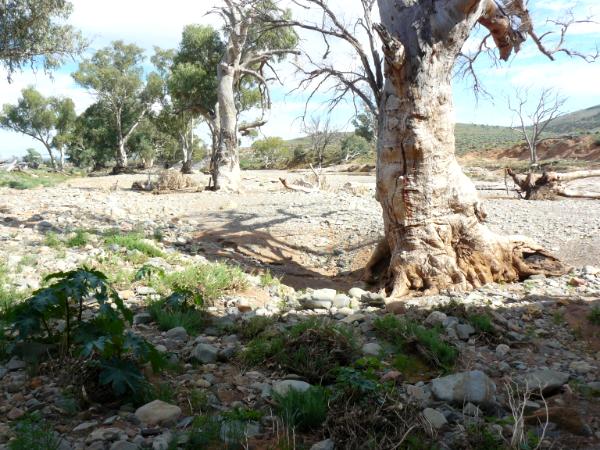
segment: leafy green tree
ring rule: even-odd
[[[373,112],[366,107],[361,113],[357,114],[355,118],[352,122],[355,128],[355,134],[363,138],[370,143],[375,143],[377,139],[377,127],[378,125],[377,118]]]
[[[282,151],[287,150],[287,143],[280,137],[268,137],[264,139],[256,141],[252,144],[252,149],[254,157],[261,161],[262,168],[272,168],[276,162],[278,155],[281,155]]]
[[[91,91],[105,108],[111,112],[115,130],[117,134],[116,157],[116,165],[113,170],[113,174],[123,172],[127,167],[128,157],[126,149],[126,144],[143,119],[149,112],[160,96],[162,84],[157,74],[152,73],[145,77],[143,64],[144,60],[143,49],[132,44],[126,44],[122,41],[114,41],[112,45],[96,52],[92,57],[80,63],[78,71],[73,74],[74,79],[82,86]]]
[[[47,71],[60,65],[66,57],[75,55],[81,52],[84,47],[85,43],[80,34],[63,22],[70,16],[72,9],[72,4],[64,0],[3,0],[0,4],[0,66],[7,69],[9,82],[13,73],[27,66],[41,65]]]
[[[219,117],[219,137],[218,144],[211,163],[211,188],[217,190],[224,187],[235,190],[239,187],[240,177],[238,133],[244,133],[266,124],[265,113],[271,106],[266,70],[274,71],[272,63],[282,60],[287,55],[295,52],[298,40],[296,33],[286,24],[291,15],[289,11],[280,9],[273,0],[224,0],[225,5],[215,11],[224,19],[226,41],[225,50],[217,67],[217,93]],[[248,109],[249,104],[258,104],[262,112],[261,116],[250,122],[239,123],[240,108]],[[273,25],[277,22],[285,22],[284,26]]]
[[[349,161],[363,155],[365,155],[372,151],[373,147],[368,140],[358,134],[352,134],[345,137],[341,142],[341,146],[340,146],[342,158],[346,161]]]
[[[57,168],[53,149],[58,150],[60,156],[58,167],[62,170],[64,166],[64,144],[66,137],[71,131],[74,123],[75,115],[74,105],[71,99],[52,97],[46,98],[31,86],[22,90],[22,96],[15,105],[5,104],[0,119],[0,126],[29,136],[43,144],[47,150],[53,170]]]
[[[43,159],[41,155],[36,149],[32,148],[28,148],[26,151],[27,155],[23,157],[23,161],[27,163],[29,165],[34,168],[37,168],[43,161]]]

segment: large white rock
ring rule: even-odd
[[[273,391],[278,394],[283,396],[288,393],[292,389],[297,391],[304,392],[310,389],[311,385],[303,381],[297,380],[285,380],[277,382],[273,385]]]

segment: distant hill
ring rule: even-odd
[[[556,119],[548,126],[547,131],[550,133],[559,135],[570,134],[593,133],[600,132],[600,104],[586,109],[580,110],[566,114]]]

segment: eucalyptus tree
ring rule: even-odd
[[[455,157],[455,145],[453,129],[452,76],[456,60],[467,40],[478,24],[486,31],[484,39],[495,43],[500,61],[505,61],[520,50],[529,38],[544,55],[553,60],[560,54],[579,55],[587,59],[584,53],[566,48],[566,32],[572,20],[549,22],[559,26],[555,36],[549,28],[538,34],[524,0],[377,0],[382,24],[376,28],[383,42],[386,80],[380,107],[383,125],[378,140],[377,197],[383,209],[385,237],[369,264],[367,273],[384,256],[388,260],[386,276],[392,299],[414,292],[433,293],[448,289],[468,289],[490,282],[513,282],[537,273],[557,274],[563,271],[562,265],[542,248],[527,238],[516,236],[502,236],[493,232],[484,224],[485,214],[473,183],[464,175]]]
[[[151,73],[146,76],[143,65],[145,58],[143,49],[133,44],[126,44],[122,41],[114,41],[112,45],[97,51],[92,57],[81,62],[78,71],[72,74],[77,83],[90,91],[101,105],[107,108],[111,113],[115,129],[117,141],[115,152],[116,165],[113,169],[113,173],[120,173],[126,170],[128,161],[126,145],[128,141],[145,116],[149,113],[161,95],[161,82],[157,74]]]
[[[64,23],[69,17],[72,11],[72,3],[64,0],[1,0],[0,5],[0,66],[7,69],[9,82],[13,73],[26,67],[35,67],[41,65],[45,71],[58,67],[68,57],[72,57],[80,53],[85,45],[81,35],[70,26]]]
[[[218,31],[209,26],[199,25],[188,25],[183,30],[180,44],[174,55],[168,81],[168,91],[178,111],[182,111],[190,117],[191,122],[197,116],[202,119],[207,126],[211,136],[212,152],[214,156],[218,145],[220,120],[219,122],[217,91],[218,84],[217,75],[217,67],[225,51],[225,45]],[[183,121],[183,116],[175,120]],[[191,161],[192,155],[187,158]],[[190,138],[192,134],[187,134]]]
[[[267,123],[266,114],[271,106],[267,71],[272,71],[274,78],[278,78],[272,63],[280,61],[290,54],[296,53],[297,37],[294,31],[286,24],[277,26],[273,23],[290,19],[290,12],[279,8],[274,0],[224,0],[225,5],[214,10],[223,18],[226,41],[224,51],[217,67],[217,91],[219,126],[219,136],[217,148],[211,163],[212,189],[217,190],[223,188],[235,190],[239,189],[240,177],[238,133],[244,134]],[[261,113],[255,120],[239,122],[240,109],[259,101]]]
[[[62,170],[64,166],[64,155],[65,143],[73,128],[76,117],[73,100],[65,98],[52,97],[46,98],[31,86],[22,90],[22,95],[16,105],[4,104],[0,119],[0,127],[24,134],[40,142],[47,150],[52,168]],[[58,165],[53,150],[57,150],[59,154]]]

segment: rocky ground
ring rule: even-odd
[[[438,334],[441,340],[458,350],[458,358],[451,366],[428,363],[420,369],[397,364],[391,344],[377,324],[385,315],[380,294],[363,291],[359,270],[381,233],[380,209],[373,198],[374,180],[370,175],[329,175],[330,191],[309,194],[285,191],[278,178],[301,176],[272,172],[245,173],[245,193],[232,195],[204,192],[155,195],[130,191],[129,186],[144,175],[74,179],[53,188],[22,191],[0,189],[0,261],[4,261],[6,284],[22,296],[39,287],[45,274],[86,265],[104,270],[135,314],[133,331],[155,344],[180,369],[153,375],[152,382],[168,391],[150,404],[97,405],[75,402],[68,384],[55,373],[37,370],[18,356],[0,364],[0,447],[10,448],[20,423],[34,411],[41,415],[57,438],[61,449],[189,448],[189,431],[195,416],[238,410],[260,411],[261,415],[219,421],[218,443],[205,448],[236,448],[231,429],[242,428],[242,445],[251,448],[365,448],[355,417],[344,424],[329,417],[323,427],[293,434],[274,416],[273,392],[283,393],[291,387],[302,391],[320,382],[276,363],[248,364],[241,356],[251,343],[246,331],[260,317],[272,318],[265,327],[278,330],[315,316],[329,321],[327,326],[344,326],[353,331],[358,356],[372,356],[384,362],[368,369],[369,376],[393,390],[392,399],[406,433],[401,433],[393,444],[410,448],[511,448],[527,448],[600,449],[600,326],[588,319],[594,306],[600,307],[600,217],[600,202],[577,200],[526,202],[507,197],[500,191],[486,191],[490,226],[500,232],[530,235],[575,267],[570,274],[554,279],[535,277],[520,284],[487,286],[472,293],[408,300],[405,316]],[[201,331],[193,335],[181,327],[160,331],[146,307],[161,294],[147,282],[132,277],[143,264],[159,265],[167,274],[215,259],[231,260],[247,271],[248,289],[221,297],[205,310],[212,318]],[[139,229],[162,253],[152,258],[139,251],[105,243],[104,233],[115,228],[122,234]],[[267,269],[283,282],[267,281],[259,276]],[[412,435],[438,446],[418,446]],[[68,240],[87,230],[83,242]],[[371,448],[394,448],[383,444]]]

